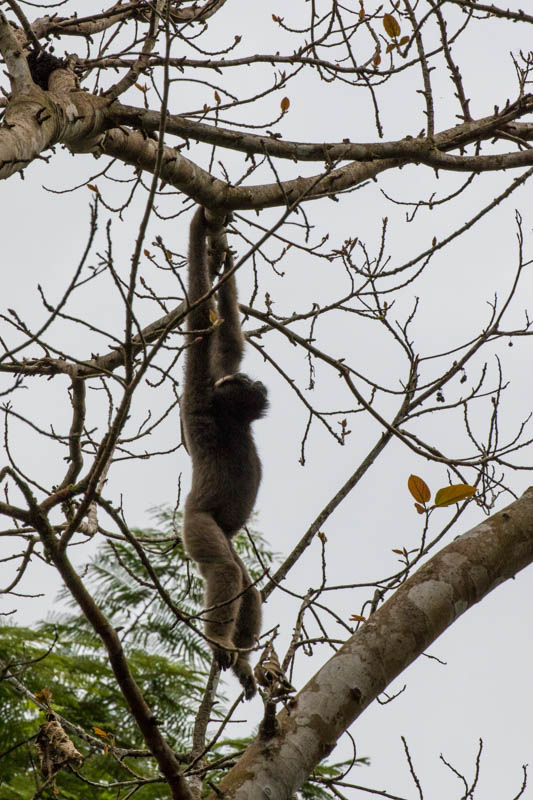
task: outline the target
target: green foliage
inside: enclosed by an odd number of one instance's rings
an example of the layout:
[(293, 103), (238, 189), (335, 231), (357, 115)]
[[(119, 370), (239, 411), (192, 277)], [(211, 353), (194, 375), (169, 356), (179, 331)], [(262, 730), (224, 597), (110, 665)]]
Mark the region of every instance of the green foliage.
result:
[[(52, 692), (52, 709), (91, 735), (94, 727), (113, 733), (119, 746), (145, 748), (143, 743), (125, 706), (107, 661), (91, 639), (83, 641), (81, 634), (75, 644), (68, 639), (66, 626), (45, 624), (36, 625), (35, 630), (6, 626), (0, 629), (0, 657), (30, 692), (36, 693), (45, 688)], [(152, 697), (155, 708), (169, 710), (164, 718), (170, 740), (178, 747), (183, 736), (175, 737), (175, 731), (185, 733), (184, 726), (189, 723), (195, 704), (201, 695), (202, 676), (180, 664), (156, 656), (152, 658), (141, 651), (130, 651), (128, 657), (137, 679), (146, 693)], [(7, 680), (0, 683), (0, 699), (2, 718), (0, 739), (2, 752), (35, 736), (45, 718), (28, 696), (17, 693)], [(0, 799), (7, 800), (32, 797), (39, 782), (36, 750), (27, 743), (17, 748), (0, 760)], [(103, 783), (124, 778), (124, 772), (112, 757), (90, 746), (66, 729), (78, 749), (87, 757), (81, 771), (86, 779)], [(68, 770), (62, 770), (57, 779), (63, 797), (82, 798), (90, 796), (92, 790)], [(139, 774), (150, 774), (151, 764), (146, 760), (135, 765)], [(112, 796), (105, 791), (97, 796), (106, 800)], [(9, 794), (1, 793), (9, 786)]]
[[(145, 745), (120, 693), (101, 642), (82, 615), (63, 612), (36, 624), (32, 629), (8, 625), (0, 626), (0, 660), (19, 681), (19, 689), (10, 681), (0, 679), (0, 800), (31, 800), (43, 782), (35, 740), (39, 727), (47, 719), (24, 690), (34, 694), (49, 690), (52, 711), (103, 744), (145, 751)], [(204, 690), (211, 654), (200, 636), (183, 624), (176, 624), (175, 616), (157, 594), (135, 549), (124, 540), (105, 538), (83, 574), (85, 585), (119, 633), (132, 671), (159, 723), (166, 739), (176, 752), (187, 752), (195, 714)], [(121, 764), (114, 754), (88, 742), (65, 724), (64, 729), (84, 758), (82, 766), (60, 769), (54, 781), (40, 793), (41, 800), (116, 800), (135, 788), (135, 776), (152, 779), (134, 794), (142, 800), (167, 800), (168, 791), (151, 758), (129, 757)], [(155, 511), (157, 528), (134, 532), (161, 583), (180, 610), (195, 616), (202, 608), (203, 585), (184, 553), (177, 528), (182, 519), (160, 509)], [(231, 762), (239, 758), (250, 739), (220, 739), (206, 758), (214, 766), (208, 777), (212, 785), (218, 784)], [(236, 537), (235, 546), (254, 579), (262, 577), (263, 565), (270, 565), (273, 559), (262, 537), (254, 531), (254, 548), (244, 533)], [(333, 797), (316, 783), (307, 783), (299, 796), (308, 800), (322, 800)], [(315, 775), (328, 778), (340, 774), (342, 765), (320, 766)], [(211, 716), (221, 719), (224, 714), (224, 698), (220, 693)], [(72, 603), (66, 590), (59, 596), (67, 605)]]
[[(135, 548), (121, 539), (104, 539), (84, 573), (84, 583), (119, 633), (133, 673), (172, 747), (179, 752), (190, 746), (190, 734), (210, 664), (210, 653), (202, 638), (184, 624), (177, 624), (172, 612), (154, 590)], [(84, 617), (76, 613), (56, 615), (30, 629), (7, 625), (0, 626), (0, 659), (9, 669), (32, 694), (45, 688), (52, 693), (52, 710), (95, 737), (94, 727), (108, 734), (118, 747), (145, 749), (144, 742), (123, 701), (101, 643)], [(0, 675), (0, 800), (30, 800), (42, 782), (33, 741), (45, 717), (28, 696), (20, 693)], [(182, 519), (160, 509), (154, 512), (157, 528), (135, 532), (156, 574), (175, 604), (186, 613), (194, 615), (201, 611), (203, 586), (184, 553), (177, 528)], [(76, 800), (115, 800), (118, 788), (106, 788), (106, 784), (132, 779), (113, 756), (93, 747), (67, 728), (65, 730), (85, 759), (79, 773), (98, 786), (82, 782), (70, 768), (59, 771), (56, 781), (61, 797)], [(236, 540), (236, 547), (255, 578), (262, 573), (247, 537), (242, 533)], [(127, 762), (137, 775), (157, 777), (151, 760), (136, 758)], [(163, 783), (145, 785), (138, 794), (145, 800), (169, 796)], [(273, 559), (260, 535), (253, 533), (260, 560), (269, 565)], [(223, 699), (221, 695), (213, 716), (223, 715)], [(56, 798), (52, 785), (41, 797)], [(65, 590), (60, 599), (70, 604), (70, 597)]]

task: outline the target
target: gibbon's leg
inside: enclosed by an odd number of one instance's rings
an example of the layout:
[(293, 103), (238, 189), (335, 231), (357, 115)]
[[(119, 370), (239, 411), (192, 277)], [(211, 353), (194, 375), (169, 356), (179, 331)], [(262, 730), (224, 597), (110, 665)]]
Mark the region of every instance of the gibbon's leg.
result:
[[(235, 552), (234, 557), (241, 570), (242, 575), (243, 587), (248, 587), (246, 592), (241, 597), (233, 638), (234, 643), (236, 647), (246, 649), (254, 647), (261, 628), (262, 605), (260, 592), (251, 584), (251, 580), (245, 566)], [(239, 653), (233, 668), (235, 674), (244, 690), (246, 699), (250, 699), (256, 694), (256, 684), (252, 669), (249, 663), (250, 652)]]
[(235, 560), (230, 542), (210, 514), (185, 508), (183, 535), (186, 552), (196, 562), (205, 581), (205, 607), (219, 606), (207, 612), (204, 617), (206, 636), (217, 644), (209, 642), (219, 666), (223, 669), (231, 667), (238, 655), (230, 651), (234, 646), (233, 635), (240, 602), (239, 594), (243, 587), (243, 577), (241, 569)]

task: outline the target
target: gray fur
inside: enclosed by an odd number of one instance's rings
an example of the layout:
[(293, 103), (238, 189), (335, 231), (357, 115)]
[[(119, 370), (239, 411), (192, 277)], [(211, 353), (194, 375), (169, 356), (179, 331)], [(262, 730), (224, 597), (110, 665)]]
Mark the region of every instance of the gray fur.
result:
[[(252, 422), (265, 414), (268, 404), (265, 385), (238, 372), (244, 349), (244, 341), (240, 324), (235, 280), (232, 275), (218, 290), (218, 314), (224, 321), (213, 330), (209, 312), (214, 306), (209, 300), (192, 310), (187, 317), (188, 341), (184, 391), (181, 405), (183, 428), (193, 467), (192, 486), (186, 501), (183, 532), (186, 551), (197, 563), (206, 584), (205, 601), (206, 608), (205, 631), (219, 665), (224, 669), (232, 667), (249, 700), (255, 693), (256, 687), (247, 652), (235, 653), (230, 649), (254, 647), (261, 623), (261, 598), (230, 541), (247, 521), (253, 509), (261, 477), (261, 466), (250, 427)], [(206, 251), (207, 228), (204, 211), (199, 208), (190, 226), (188, 302), (194, 303), (209, 291), (214, 277), (208, 274)], [(233, 262), (229, 253), (225, 262), (225, 270), (231, 269)]]

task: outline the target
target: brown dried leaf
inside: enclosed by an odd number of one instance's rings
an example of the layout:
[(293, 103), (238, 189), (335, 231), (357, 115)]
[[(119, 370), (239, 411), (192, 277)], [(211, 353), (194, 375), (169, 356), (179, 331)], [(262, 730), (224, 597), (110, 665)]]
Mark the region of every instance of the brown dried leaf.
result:
[(280, 106), (283, 113), (284, 113), (289, 110), (290, 105), (290, 101), (288, 97), (284, 97), (281, 101)]
[(401, 31), (400, 25), (396, 19), (390, 14), (385, 14), (383, 17), (383, 24), (386, 32), (391, 38), (395, 38), (399, 36)]
[(52, 699), (52, 695), (51, 691), (46, 688), (42, 688), (39, 692), (35, 693), (35, 698), (40, 702), (50, 707)]
[(411, 474), (408, 480), (408, 488), (411, 494), (416, 501), (423, 504), (428, 502), (431, 497), (431, 491), (423, 479), (418, 476)]

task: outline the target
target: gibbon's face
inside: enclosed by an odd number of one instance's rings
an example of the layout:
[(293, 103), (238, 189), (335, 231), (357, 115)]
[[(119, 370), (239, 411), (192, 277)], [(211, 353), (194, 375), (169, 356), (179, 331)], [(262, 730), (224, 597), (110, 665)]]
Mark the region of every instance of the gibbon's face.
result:
[(268, 405), (266, 387), (262, 382), (253, 380), (243, 373), (237, 373), (223, 377), (216, 381), (214, 388), (216, 403), (228, 413), (241, 418), (245, 421), (257, 419), (264, 415)]
[(236, 373), (227, 375), (219, 379), (215, 382), (215, 389), (229, 384), (233, 384), (233, 386), (239, 386), (246, 390), (251, 388), (262, 393), (266, 396), (267, 394), (267, 390), (263, 383), (259, 381), (253, 381), (250, 377), (243, 373)]

